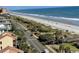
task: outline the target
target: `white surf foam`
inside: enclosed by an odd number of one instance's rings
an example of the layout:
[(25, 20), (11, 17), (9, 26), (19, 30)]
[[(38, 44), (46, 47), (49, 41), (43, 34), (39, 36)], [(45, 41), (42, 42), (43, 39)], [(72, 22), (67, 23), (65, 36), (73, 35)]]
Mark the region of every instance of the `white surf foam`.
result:
[(19, 13), (17, 14), (23, 15), (36, 16), (45, 18), (54, 19), (58, 19), (62, 20), (60, 19), (66, 20), (70, 20), (79, 21), (79, 18), (71, 18), (63, 17), (51, 16), (42, 15), (38, 14), (33, 14), (25, 13), (13, 12), (15, 13)]

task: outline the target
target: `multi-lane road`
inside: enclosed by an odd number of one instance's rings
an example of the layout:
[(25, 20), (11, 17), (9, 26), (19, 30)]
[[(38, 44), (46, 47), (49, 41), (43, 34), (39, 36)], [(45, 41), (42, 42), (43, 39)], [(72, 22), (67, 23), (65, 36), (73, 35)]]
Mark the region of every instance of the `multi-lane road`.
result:
[[(43, 52), (49, 52), (49, 50), (43, 45), (33, 36), (30, 34), (32, 34), (31, 31), (27, 30), (27, 28), (23, 25), (18, 22), (17, 22), (13, 20), (12, 21), (13, 25), (18, 29), (22, 29), (25, 35), (23, 36), (27, 39), (25, 40), (28, 41), (30, 45), (34, 47), (39, 53)], [(45, 50), (46, 50), (47, 51), (45, 51)]]

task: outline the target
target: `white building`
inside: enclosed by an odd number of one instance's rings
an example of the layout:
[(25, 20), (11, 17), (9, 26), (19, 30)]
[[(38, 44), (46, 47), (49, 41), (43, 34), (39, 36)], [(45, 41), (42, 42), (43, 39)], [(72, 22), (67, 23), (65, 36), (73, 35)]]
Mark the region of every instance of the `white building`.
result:
[(6, 19), (3, 18), (2, 20), (0, 17), (0, 34), (1, 34), (6, 31), (8, 31), (12, 29), (12, 26), (10, 20)]

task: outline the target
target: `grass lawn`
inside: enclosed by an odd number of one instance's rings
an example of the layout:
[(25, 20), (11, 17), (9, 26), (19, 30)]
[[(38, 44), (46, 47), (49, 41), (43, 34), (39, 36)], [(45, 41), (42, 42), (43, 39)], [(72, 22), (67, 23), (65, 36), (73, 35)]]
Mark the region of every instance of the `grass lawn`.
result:
[(64, 48), (65, 48), (69, 47), (71, 51), (79, 51), (79, 49), (72, 45), (72, 43), (63, 43)]

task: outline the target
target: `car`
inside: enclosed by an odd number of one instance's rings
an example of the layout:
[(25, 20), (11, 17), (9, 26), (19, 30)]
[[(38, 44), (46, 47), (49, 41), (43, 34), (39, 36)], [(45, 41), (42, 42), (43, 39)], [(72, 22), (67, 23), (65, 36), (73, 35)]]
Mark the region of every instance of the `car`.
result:
[(49, 50), (48, 49), (44, 49), (45, 53), (49, 53)]
[(48, 49), (44, 49), (41, 53), (49, 53), (49, 50)]

